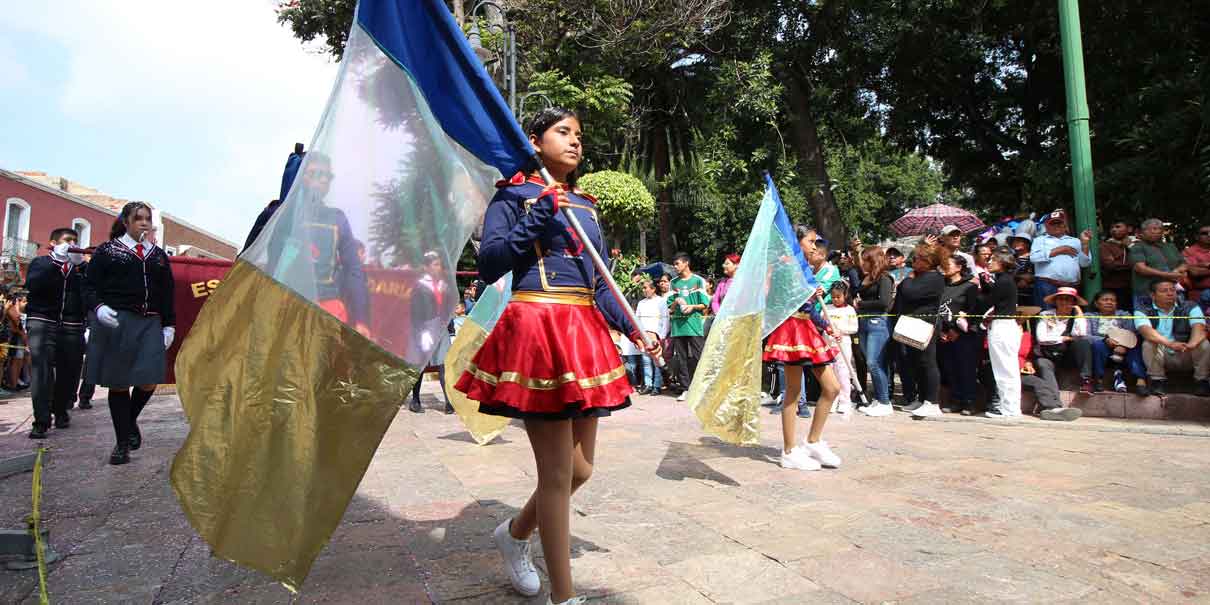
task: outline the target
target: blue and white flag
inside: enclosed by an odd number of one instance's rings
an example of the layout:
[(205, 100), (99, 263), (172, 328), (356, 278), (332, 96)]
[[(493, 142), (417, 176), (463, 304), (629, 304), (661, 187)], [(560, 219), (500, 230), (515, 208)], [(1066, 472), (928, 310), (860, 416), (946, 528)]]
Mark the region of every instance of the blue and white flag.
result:
[(687, 402), (706, 431), (730, 443), (752, 445), (759, 444), (762, 350), (761, 341), (803, 305), (818, 287), (772, 178), (766, 173), (766, 191), (731, 285), (713, 323), (687, 396)]
[(361, 0), (333, 91), (308, 151), (282, 205), (203, 307), (177, 358), (178, 391), (192, 430), (173, 462), (172, 483), (186, 516), (217, 556), (257, 569), (297, 590), (342, 517), (383, 436), (436, 348), (447, 341), (446, 325), (459, 298), (455, 282), (455, 264), (503, 176), (524, 168), (533, 150), (444, 3), (438, 0)]

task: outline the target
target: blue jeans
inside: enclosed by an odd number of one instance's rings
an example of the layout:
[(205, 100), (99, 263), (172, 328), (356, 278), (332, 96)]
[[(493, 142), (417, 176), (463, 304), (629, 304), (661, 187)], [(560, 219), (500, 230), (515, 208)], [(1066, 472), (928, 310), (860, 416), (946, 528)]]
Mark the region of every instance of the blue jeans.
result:
[[(1112, 350), (1105, 342), (1104, 338), (1098, 338), (1091, 341), (1092, 357), (1092, 367), (1093, 377), (1098, 380), (1103, 378)], [(1146, 370), (1142, 360), (1141, 345), (1128, 350), (1125, 358), (1124, 369), (1134, 376), (1139, 377), (1146, 377)]]
[(626, 355), (621, 357), (630, 381), (632, 387), (638, 387), (641, 383), (641, 378), (638, 373), (639, 369), (639, 359), (645, 355)]
[(643, 380), (646, 387), (653, 390), (661, 390), (663, 386), (661, 369), (655, 363), (649, 355), (641, 355)]
[[(775, 399), (779, 396), (784, 396), (786, 387), (785, 366), (781, 363), (777, 363), (776, 366), (778, 390), (781, 392), (776, 394), (771, 394)], [(811, 370), (804, 370), (803, 374), (803, 378), (800, 383), (799, 407), (805, 405), (807, 400), (806, 395), (806, 384), (807, 380), (806, 376)]]
[(889, 321), (885, 318), (861, 318), (859, 325), (859, 341), (871, 378), (873, 394), (876, 401), (885, 403), (890, 401), (890, 388), (888, 372), (887, 345), (890, 340)]
[(1035, 305), (1042, 307), (1044, 309), (1053, 308), (1053, 305), (1047, 305), (1043, 300), (1048, 296), (1058, 291), (1059, 286), (1047, 282), (1037, 278), (1034, 285), (1035, 301)]

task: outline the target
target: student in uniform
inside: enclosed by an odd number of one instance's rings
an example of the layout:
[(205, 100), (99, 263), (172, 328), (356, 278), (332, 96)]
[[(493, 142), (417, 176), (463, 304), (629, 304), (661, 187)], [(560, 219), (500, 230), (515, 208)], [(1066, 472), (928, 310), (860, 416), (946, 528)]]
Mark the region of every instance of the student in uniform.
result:
[[(570, 563), (570, 497), (589, 478), (593, 469), (598, 419), (629, 406), (632, 388), (608, 329), (617, 329), (642, 347), (639, 329), (629, 324), (622, 309), (596, 271), (581, 240), (564, 217), (564, 209), (575, 213), (595, 249), (604, 249), (595, 200), (576, 187), (576, 169), (582, 157), (581, 124), (574, 111), (550, 107), (537, 114), (527, 129), (532, 145), (557, 184), (549, 187), (537, 172), (520, 173), (502, 182), (487, 210), (478, 260), (480, 278), (490, 284), (509, 272), (513, 275), (513, 294), (509, 304), (455, 387), (479, 404), (479, 412), (523, 420), (537, 468), (537, 488), (518, 514), (498, 525), (493, 535), (515, 590), (526, 596), (535, 596), (541, 589), (539, 576), (531, 561), (530, 537), (538, 529), (551, 586), (548, 603), (577, 604), (585, 601), (574, 593)], [(660, 355), (658, 343), (645, 352)]]
[(69, 406), (74, 398), (83, 360), (84, 344), (84, 308), (82, 295), (85, 267), (82, 255), (67, 251), (77, 243), (78, 233), (70, 228), (60, 228), (50, 232), (50, 253), (35, 259), (28, 269), (26, 281), (28, 292), (27, 320), (32, 370), (31, 379), (34, 421), (29, 437), (33, 439), (44, 439), (52, 423), (57, 430), (70, 426)]
[(85, 282), (84, 301), (91, 315), (86, 382), (109, 388), (108, 399), (116, 440), (109, 462), (115, 466), (130, 462), (130, 451), (141, 448), (142, 436), (137, 425), (137, 418), (166, 374), (166, 352), (175, 338), (174, 285), (168, 255), (148, 239), (151, 226), (151, 208), (142, 202), (132, 202), (125, 205), (111, 229), (109, 240), (98, 246), (92, 256)]

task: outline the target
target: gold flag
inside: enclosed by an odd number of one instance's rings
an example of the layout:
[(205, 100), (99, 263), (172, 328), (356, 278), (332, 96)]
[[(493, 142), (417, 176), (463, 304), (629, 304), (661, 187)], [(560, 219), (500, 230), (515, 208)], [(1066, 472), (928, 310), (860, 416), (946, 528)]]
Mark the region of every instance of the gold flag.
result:
[(381, 439), (420, 375), (347, 325), (286, 288), (250, 264), (239, 260), (201, 312), (177, 358), (178, 393), (190, 424), (190, 434), (172, 464), (171, 483), (187, 517), (215, 555), (264, 572), (296, 591), (341, 519)]

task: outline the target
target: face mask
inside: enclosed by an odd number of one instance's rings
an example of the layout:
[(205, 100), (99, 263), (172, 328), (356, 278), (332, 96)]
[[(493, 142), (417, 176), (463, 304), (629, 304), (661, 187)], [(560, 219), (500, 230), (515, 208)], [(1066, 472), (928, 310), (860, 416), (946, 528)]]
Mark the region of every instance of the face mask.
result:
[(55, 245), (52, 249), (53, 255), (57, 258), (61, 259), (66, 258), (68, 251), (71, 247), (71, 243), (63, 242)]

